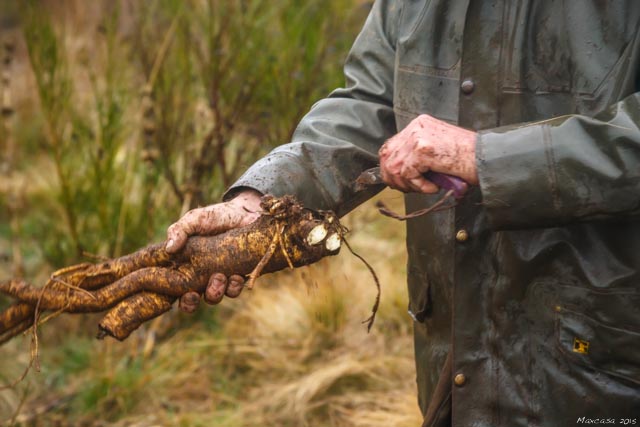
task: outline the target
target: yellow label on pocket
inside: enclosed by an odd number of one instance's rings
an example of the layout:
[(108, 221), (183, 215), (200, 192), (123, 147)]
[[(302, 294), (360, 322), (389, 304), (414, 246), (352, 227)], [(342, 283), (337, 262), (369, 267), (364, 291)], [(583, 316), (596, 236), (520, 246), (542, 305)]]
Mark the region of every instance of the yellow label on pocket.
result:
[(583, 340), (578, 338), (574, 338), (573, 348), (573, 352), (574, 352), (582, 354), (588, 354), (589, 350), (589, 345), (590, 345), (589, 341)]

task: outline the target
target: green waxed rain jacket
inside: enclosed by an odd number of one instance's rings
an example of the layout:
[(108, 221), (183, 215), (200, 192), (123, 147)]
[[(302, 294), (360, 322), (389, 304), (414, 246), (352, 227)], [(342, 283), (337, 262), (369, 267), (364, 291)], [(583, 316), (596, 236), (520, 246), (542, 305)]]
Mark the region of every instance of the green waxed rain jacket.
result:
[[(377, 151), (382, 143), (422, 112), (478, 132), (477, 157), (480, 186), (471, 190), (456, 208), (407, 221), (408, 233), (410, 313), (415, 320), (415, 352), (420, 406), (429, 419), (425, 425), (482, 426), (570, 426), (595, 420), (619, 423), (625, 417), (640, 425), (640, 91), (640, 1), (568, 0), (382, 0), (377, 1), (345, 64), (347, 84), (316, 104), (301, 122), (291, 143), (279, 147), (249, 169), (231, 189), (250, 187), (266, 193), (295, 194), (307, 205), (346, 213), (372, 194), (353, 193), (353, 182), (360, 172), (377, 164)], [(406, 195), (406, 208), (410, 212), (429, 206), (440, 196)], [(444, 365), (451, 348), (451, 368)]]

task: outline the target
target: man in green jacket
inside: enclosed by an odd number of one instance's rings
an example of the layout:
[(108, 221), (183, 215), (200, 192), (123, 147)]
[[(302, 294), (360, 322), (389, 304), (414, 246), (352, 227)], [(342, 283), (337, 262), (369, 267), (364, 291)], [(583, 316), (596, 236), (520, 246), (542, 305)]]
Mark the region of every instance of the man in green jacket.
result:
[[(293, 194), (308, 206), (345, 213), (373, 194), (353, 192), (353, 181), (364, 170), (379, 163), (387, 184), (406, 193), (407, 212), (423, 209), (438, 199), (438, 188), (421, 176), (428, 170), (459, 176), (473, 185), (456, 208), (408, 220), (410, 313), (414, 320), (416, 364), (420, 406), (426, 417), (424, 426), (562, 426), (590, 424), (640, 424), (640, 93), (640, 1), (466, 0), (378, 0), (375, 5), (345, 64), (346, 86), (317, 103), (302, 120), (290, 144), (279, 147), (249, 169), (225, 195), (226, 202), (190, 212), (169, 228), (168, 250), (178, 251), (189, 233), (215, 233), (254, 221), (260, 193)], [(204, 298), (213, 303), (240, 294), (242, 277), (214, 275)]]

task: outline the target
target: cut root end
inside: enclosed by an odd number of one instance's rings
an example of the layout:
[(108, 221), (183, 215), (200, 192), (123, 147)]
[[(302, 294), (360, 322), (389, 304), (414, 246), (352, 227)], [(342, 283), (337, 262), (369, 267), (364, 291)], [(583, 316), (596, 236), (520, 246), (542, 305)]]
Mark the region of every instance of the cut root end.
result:
[(338, 250), (341, 246), (341, 238), (339, 234), (335, 233), (332, 233), (327, 239), (325, 243), (325, 246), (328, 251), (333, 252)]
[(313, 228), (308, 235), (306, 240), (308, 245), (313, 246), (318, 244), (322, 242), (326, 237), (328, 232), (327, 228), (324, 224), (320, 224)]

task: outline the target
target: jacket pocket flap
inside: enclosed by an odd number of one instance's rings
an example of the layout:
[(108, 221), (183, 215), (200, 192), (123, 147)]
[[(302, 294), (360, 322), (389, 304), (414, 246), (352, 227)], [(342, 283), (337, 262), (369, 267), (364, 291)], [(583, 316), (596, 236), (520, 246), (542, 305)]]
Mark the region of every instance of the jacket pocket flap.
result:
[(557, 344), (561, 350), (570, 360), (616, 377), (640, 384), (640, 332), (618, 328), (601, 323), (585, 315), (562, 309), (557, 316)]

